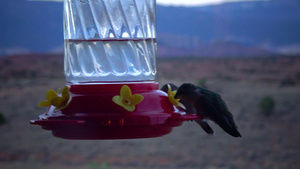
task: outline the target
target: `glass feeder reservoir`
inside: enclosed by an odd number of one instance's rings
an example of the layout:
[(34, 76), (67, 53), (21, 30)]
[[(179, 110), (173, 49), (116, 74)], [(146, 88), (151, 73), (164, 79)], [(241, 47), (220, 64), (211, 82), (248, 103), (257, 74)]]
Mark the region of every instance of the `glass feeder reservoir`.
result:
[(31, 120), (31, 124), (37, 124), (48, 130), (51, 130), (54, 136), (69, 139), (123, 139), (157, 137), (170, 133), (173, 127), (180, 126), (183, 121), (197, 119), (197, 115), (187, 115), (177, 109), (169, 100), (167, 94), (158, 89), (158, 83), (154, 81), (156, 74), (156, 0), (64, 0), (64, 72), (66, 79), (66, 87), (60, 92), (47, 92), (47, 100), (43, 105), (48, 106), (48, 110), (40, 116), (38, 120)]
[(66, 81), (72, 84), (89, 83), (104, 83), (144, 82), (154, 80), (156, 72), (156, 66), (155, 62), (156, 54), (156, 30), (155, 4), (155, 0), (138, 0), (140, 1), (130, 0), (65, 0), (64, 21), (65, 51), (65, 71)]

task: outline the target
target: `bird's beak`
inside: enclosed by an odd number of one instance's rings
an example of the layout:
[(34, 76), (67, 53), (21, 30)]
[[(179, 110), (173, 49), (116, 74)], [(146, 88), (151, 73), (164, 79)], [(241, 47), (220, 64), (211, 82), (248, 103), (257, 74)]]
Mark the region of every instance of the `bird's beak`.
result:
[(174, 97), (176, 99), (181, 97), (179, 96), (177, 92)]

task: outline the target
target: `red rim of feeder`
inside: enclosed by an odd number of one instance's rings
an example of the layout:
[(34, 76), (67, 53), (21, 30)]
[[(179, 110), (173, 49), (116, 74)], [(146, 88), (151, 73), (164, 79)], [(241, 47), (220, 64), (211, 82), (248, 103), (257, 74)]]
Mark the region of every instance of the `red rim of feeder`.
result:
[[(140, 83), (121, 83), (99, 84), (83, 84), (69, 85), (72, 100), (66, 108), (56, 112), (52, 106), (47, 112), (39, 116), (41, 119), (29, 121), (32, 124), (40, 125), (43, 129), (52, 130), (52, 134), (57, 137), (68, 139), (123, 139), (144, 138), (157, 137), (165, 135), (171, 132), (173, 127), (181, 126), (184, 121), (199, 119), (200, 117), (196, 115), (189, 115), (175, 108), (169, 101), (166, 93), (158, 90), (158, 82), (144, 82)], [(131, 90), (133, 94), (141, 94), (145, 99), (135, 107), (137, 108), (132, 112), (126, 110), (112, 101), (112, 97), (120, 94), (120, 90), (123, 85), (127, 85)]]

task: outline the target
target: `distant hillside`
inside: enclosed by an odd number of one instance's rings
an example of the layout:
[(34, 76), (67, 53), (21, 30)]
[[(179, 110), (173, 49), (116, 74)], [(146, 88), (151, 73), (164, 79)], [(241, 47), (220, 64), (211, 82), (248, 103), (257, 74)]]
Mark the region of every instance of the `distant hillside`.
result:
[(4, 52), (12, 52), (15, 50), (41, 52), (45, 52), (50, 50), (62, 44), (63, 44), (63, 28), (62, 24), (63, 10), (63, 3), (48, 2), (44, 2), (21, 0), (2, 0), (0, 7), (0, 21), (1, 25), (0, 30), (0, 35), (1, 39), (0, 44), (0, 54)]
[[(273, 0), (267, 1), (230, 3), (215, 6), (197, 7), (175, 7), (157, 6), (157, 29), (158, 55), (163, 56), (185, 55), (222, 57), (225, 56), (254, 56), (279, 54), (300, 53), (300, 1), (288, 0)], [(13, 1), (5, 0), (1, 2), (0, 11), (0, 22), (2, 23), (0, 29), (0, 56), (12, 53), (41, 52), (62, 52), (63, 36), (63, 4), (55, 2), (44, 2), (21, 0), (15, 0)]]
[[(230, 3), (214, 6), (186, 8), (187, 7), (170, 7), (158, 6), (158, 18), (157, 22), (158, 32), (158, 38), (163, 38), (158, 42), (167, 48), (173, 47), (192, 48), (200, 50), (204, 53), (211, 51), (213, 56), (222, 54), (227, 55), (248, 55), (254, 54), (258, 55), (262, 54), (283, 52), (287, 53), (292, 52), (300, 52), (300, 1), (284, 0), (274, 0), (270, 1), (246, 2), (234, 3)], [(232, 48), (232, 51), (227, 48), (227, 52), (221, 49), (225, 47)], [(195, 51), (187, 49), (186, 52), (191, 53), (195, 53)], [(220, 44), (226, 44), (222, 48)], [(253, 51), (248, 53), (249, 49)]]

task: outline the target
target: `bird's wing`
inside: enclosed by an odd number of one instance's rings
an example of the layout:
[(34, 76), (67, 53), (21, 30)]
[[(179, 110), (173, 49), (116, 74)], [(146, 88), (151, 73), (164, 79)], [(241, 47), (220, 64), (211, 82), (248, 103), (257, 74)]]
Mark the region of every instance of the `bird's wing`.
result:
[(207, 107), (213, 107), (213, 110), (210, 111), (214, 111), (218, 114), (220, 114), (220, 113), (228, 117), (231, 117), (232, 119), (233, 115), (230, 112), (225, 102), (218, 93), (216, 93), (207, 89), (202, 88), (201, 91), (201, 92), (203, 96), (203, 99), (207, 105), (208, 104), (210, 105)]
[(236, 126), (233, 120), (233, 116), (228, 109), (228, 108), (224, 101), (219, 94), (216, 93), (208, 90), (206, 89), (202, 89), (202, 100), (200, 104), (200, 105), (203, 109), (204, 113), (209, 115), (208, 119), (209, 118), (214, 121), (218, 124), (223, 123), (229, 124), (233, 127), (237, 127)]
[(214, 100), (210, 95), (204, 94), (203, 94), (200, 99), (199, 102), (197, 109), (197, 111), (200, 111), (207, 116), (209, 116), (207, 117), (213, 119), (220, 118), (221, 116), (221, 115), (218, 109), (218, 105), (217, 107), (216, 104)]
[(229, 110), (224, 100), (223, 100), (219, 94), (216, 94), (214, 98), (214, 102), (216, 105), (217, 108), (218, 106), (219, 111), (223, 112), (225, 116), (231, 117), (232, 118), (233, 116)]
[(237, 127), (233, 119), (233, 116), (228, 109), (228, 108), (224, 101), (219, 94), (215, 93), (206, 89), (204, 89), (200, 92), (202, 92), (201, 102), (199, 102), (199, 107), (202, 107), (202, 110), (208, 117), (209, 118), (216, 123), (229, 134), (236, 137), (241, 137), (240, 133), (238, 132)]

